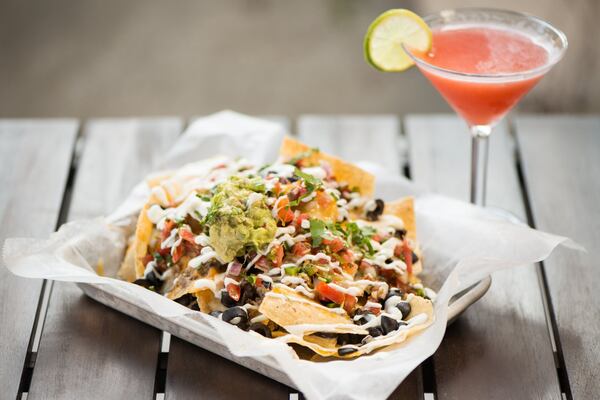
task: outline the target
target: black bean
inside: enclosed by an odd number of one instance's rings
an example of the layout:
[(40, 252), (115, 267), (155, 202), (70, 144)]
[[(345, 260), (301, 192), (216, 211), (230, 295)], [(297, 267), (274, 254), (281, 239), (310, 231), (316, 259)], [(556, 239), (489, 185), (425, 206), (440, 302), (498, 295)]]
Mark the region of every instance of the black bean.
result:
[(333, 338), (337, 338), (338, 334), (333, 332), (318, 332), (313, 334), (314, 335), (323, 338), (329, 339)]
[(372, 221), (376, 221), (383, 212), (385, 207), (385, 204), (383, 200), (379, 199), (375, 199), (375, 204), (376, 206), (374, 210), (368, 211), (367, 210), (366, 216), (368, 220)]
[(354, 322), (359, 325), (363, 325), (370, 321), (374, 316), (373, 314), (367, 311), (362, 314), (361, 315), (359, 319)]
[(387, 334), (396, 330), (399, 328), (399, 323), (394, 319), (390, 318), (386, 316), (382, 316), (381, 319), (381, 328), (384, 335), (388, 335)]
[(220, 300), (222, 304), (226, 307), (233, 307), (237, 305), (238, 303), (237, 301), (230, 297), (229, 293), (225, 290), (221, 290), (221, 298)]
[(397, 296), (402, 297), (403, 295), (402, 291), (400, 289), (396, 288), (391, 288), (385, 298), (385, 300), (386, 300), (393, 296)]
[(396, 307), (401, 311), (403, 319), (404, 319), (410, 314), (411, 310), (411, 306), (409, 302), (404, 301), (399, 303), (398, 303)]
[(257, 294), (256, 288), (249, 283), (249, 282), (245, 280), (240, 284), (241, 295), (240, 299), (239, 304), (245, 304), (251, 300), (253, 300), (256, 298)]
[(154, 286), (157, 288), (158, 288), (162, 285), (162, 281), (158, 278), (154, 271), (151, 271), (147, 274), (146, 274), (144, 278), (153, 286)]
[(380, 327), (372, 327), (368, 329), (368, 333), (373, 337), (377, 337), (382, 335), (383, 333)]
[(135, 280), (133, 283), (137, 285), (141, 286), (148, 289), (152, 286), (153, 286), (148, 280), (140, 278), (140, 279)]
[(412, 263), (413, 265), (417, 263), (419, 260), (418, 256), (413, 252), (412, 253)]
[(187, 307), (190, 307), (195, 301), (196, 303), (196, 299), (194, 295), (188, 293), (174, 300), (178, 303)]
[(260, 334), (265, 337), (269, 338), (273, 338), (270, 330), (265, 324), (259, 323), (257, 322), (250, 325), (249, 330), (254, 331)]
[(395, 230), (394, 235), (397, 238), (401, 240), (403, 240), (407, 233), (407, 230), (403, 228), (401, 229), (399, 229)]
[(358, 349), (354, 347), (342, 347), (338, 349), (338, 355), (342, 356), (354, 353), (354, 352), (358, 351)]
[(340, 334), (337, 339), (337, 344), (340, 345), (353, 344), (357, 344), (361, 342), (365, 335), (347, 333), (345, 334)]
[(195, 301), (188, 306), (188, 307), (193, 310), (196, 311), (200, 311), (199, 305), (197, 301)]
[(228, 309), (223, 312), (222, 316), (222, 320), (231, 324), (235, 325), (244, 330), (247, 330), (248, 326), (248, 316), (246, 310), (241, 307), (236, 306)]

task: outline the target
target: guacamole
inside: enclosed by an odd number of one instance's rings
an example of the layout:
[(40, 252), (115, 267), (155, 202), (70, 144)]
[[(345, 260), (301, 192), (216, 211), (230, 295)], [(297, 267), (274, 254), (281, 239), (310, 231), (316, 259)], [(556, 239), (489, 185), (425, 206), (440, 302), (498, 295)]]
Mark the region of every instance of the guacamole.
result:
[(271, 242), (274, 238), (277, 226), (274, 218), (265, 203), (265, 197), (259, 193), (265, 193), (265, 188), (261, 178), (249, 178), (233, 176), (216, 187), (209, 211), (206, 220), (206, 224), (209, 228), (209, 243), (215, 250), (220, 259), (226, 262), (232, 261), (236, 255), (245, 255), (245, 249), (250, 248), (259, 249)]

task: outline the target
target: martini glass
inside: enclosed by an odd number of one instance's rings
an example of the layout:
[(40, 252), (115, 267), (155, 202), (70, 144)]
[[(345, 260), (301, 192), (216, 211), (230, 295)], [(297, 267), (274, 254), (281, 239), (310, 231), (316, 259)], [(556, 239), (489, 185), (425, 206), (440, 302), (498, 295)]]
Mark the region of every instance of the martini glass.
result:
[(567, 47), (567, 37), (560, 31), (541, 19), (521, 13), (494, 9), (467, 8), (443, 11), (423, 18), (433, 32), (433, 45), (430, 53), (420, 53), (407, 47), (403, 48), (425, 76), (454, 110), (467, 122), (472, 137), (470, 198), (472, 203), (483, 206), (485, 202), (488, 148), (488, 138), (494, 127), (510, 110), (562, 57)]

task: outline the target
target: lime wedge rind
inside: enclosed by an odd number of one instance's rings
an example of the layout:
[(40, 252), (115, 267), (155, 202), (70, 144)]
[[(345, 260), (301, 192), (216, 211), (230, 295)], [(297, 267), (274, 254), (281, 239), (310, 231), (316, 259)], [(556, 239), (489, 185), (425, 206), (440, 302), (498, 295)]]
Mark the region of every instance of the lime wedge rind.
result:
[(432, 35), (431, 31), (425, 22), (416, 14), (406, 9), (392, 9), (383, 13), (372, 22), (367, 31), (364, 41), (364, 53), (366, 61), (378, 70), (386, 72), (399, 72), (407, 69), (414, 65), (414, 60), (402, 49), (402, 43), (424, 53), (431, 49)]

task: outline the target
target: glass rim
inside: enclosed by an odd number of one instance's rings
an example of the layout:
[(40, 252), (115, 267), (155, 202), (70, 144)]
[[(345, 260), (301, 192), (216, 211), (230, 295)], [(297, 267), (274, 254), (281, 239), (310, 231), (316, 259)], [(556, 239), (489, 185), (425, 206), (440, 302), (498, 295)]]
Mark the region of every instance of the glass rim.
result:
[(508, 78), (526, 78), (541, 75), (551, 68), (562, 59), (568, 47), (568, 41), (566, 35), (559, 29), (555, 27), (548, 22), (536, 16), (530, 14), (514, 11), (496, 8), (474, 7), (463, 7), (465, 8), (445, 9), (440, 11), (426, 16), (422, 19), (427, 23), (438, 16), (443, 18), (443, 14), (451, 12), (457, 13), (473, 11), (501, 14), (506, 14), (531, 20), (548, 29), (556, 35), (562, 45), (557, 55), (550, 61), (540, 66), (533, 69), (518, 72), (500, 73), (495, 74), (487, 73), (473, 73), (463, 72), (436, 66), (412, 54), (411, 49), (403, 43), (401, 45), (403, 49), (416, 64), (442, 73), (464, 78), (478, 78), (500, 80)]

